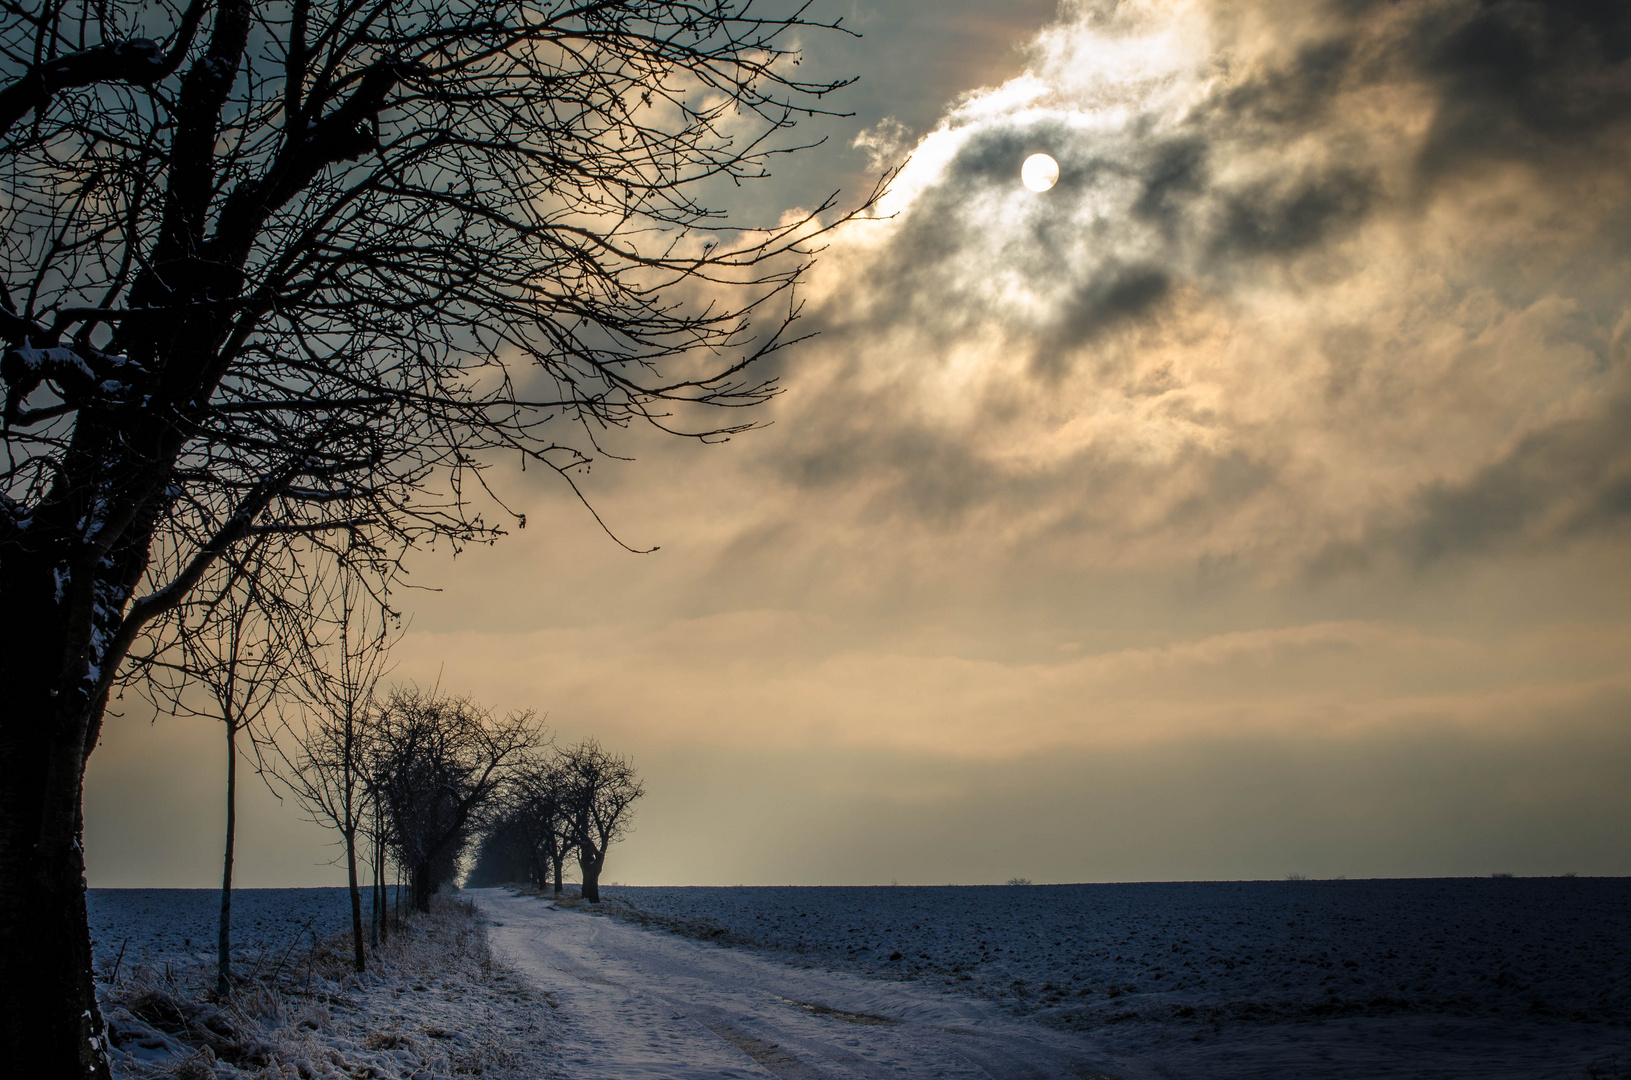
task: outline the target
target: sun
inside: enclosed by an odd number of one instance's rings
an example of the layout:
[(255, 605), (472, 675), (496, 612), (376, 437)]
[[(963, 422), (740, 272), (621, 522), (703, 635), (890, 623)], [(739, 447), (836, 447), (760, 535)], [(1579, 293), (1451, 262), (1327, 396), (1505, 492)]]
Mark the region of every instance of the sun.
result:
[(1022, 165), (1021, 172), (1022, 183), (1031, 191), (1040, 193), (1048, 190), (1056, 184), (1060, 174), (1059, 166), (1055, 159), (1044, 153), (1037, 153), (1026, 158)]

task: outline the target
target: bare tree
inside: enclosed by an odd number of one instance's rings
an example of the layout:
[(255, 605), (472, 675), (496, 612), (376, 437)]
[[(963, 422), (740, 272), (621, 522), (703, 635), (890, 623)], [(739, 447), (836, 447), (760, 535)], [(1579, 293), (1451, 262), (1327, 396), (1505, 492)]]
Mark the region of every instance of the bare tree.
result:
[(644, 795), (644, 789), (632, 764), (627, 758), (606, 753), (596, 739), (590, 738), (559, 753), (558, 766), (565, 790), (571, 842), (577, 854), (582, 876), (582, 895), (591, 902), (599, 902), (598, 883), (609, 847), (629, 831), (633, 803)]
[(573, 823), (568, 778), (556, 753), (552, 752), (525, 759), (514, 771), (505, 788), (499, 812), (483, 838), (473, 877), (492, 878), (491, 884), (525, 880), (545, 888), (553, 881), (553, 892), (561, 894), (563, 865), (572, 850)]
[(388, 651), (394, 640), (391, 613), (375, 602), (353, 570), (343, 564), (335, 578), (337, 587), (319, 624), (331, 623), (332, 639), (323, 642), (307, 635), (294, 688), (295, 710), (283, 718), (283, 733), (295, 737), (293, 749), (274, 739), (280, 765), (277, 775), (318, 823), (339, 831), (348, 878), (356, 971), (364, 971), (366, 963), (358, 867), (358, 840), (363, 831), (372, 792), (367, 763), (375, 689), (387, 670)]
[(262, 593), (264, 582), (257, 563), (263, 552), (253, 547), (247, 552), (230, 554), (195, 601), (182, 607), (167, 627), (173, 634), (150, 641), (155, 651), (140, 658), (151, 677), (144, 683), (156, 705), (176, 715), (206, 717), (223, 721), (226, 735), (226, 811), (223, 868), (217, 940), (217, 995), (224, 997), (231, 992), (231, 917), (235, 843), (238, 746), (239, 732), (249, 732), (258, 762), (260, 743), (255, 737), (256, 726), (273, 706), (291, 676), (291, 655), (281, 606)]
[(369, 769), (399, 862), (408, 869), (414, 908), (428, 911), (430, 895), (455, 877), (458, 858), (470, 836), (488, 824), (490, 812), (497, 810), (497, 797), (515, 767), (542, 737), (532, 712), (513, 713), (501, 719), (469, 700), (411, 688), (398, 688), (380, 708), (370, 731)]
[(774, 155), (797, 147), (784, 132), (840, 83), (801, 80), (783, 43), (811, 20), (761, 17), (741, 0), (270, 0), (17, 0), (0, 8), (0, 231), (8, 255), (0, 272), (0, 424), (8, 453), (0, 471), (0, 700), (0, 1037), (40, 1048), (53, 1074), (107, 1076), (84, 909), (80, 802), (85, 767), (123, 661), (136, 638), (184, 601), (222, 556), (258, 539), (286, 545), (284, 559), (360, 534), (384, 552), (425, 538), (486, 542), (502, 530), (471, 504), (487, 466), (512, 454), (574, 481), (612, 430), (635, 422), (706, 440), (750, 426), (700, 414), (764, 402), (776, 389), (753, 365), (794, 340), (792, 291), (829, 207), (772, 231), (744, 231), (701, 199), (764, 173)]
[(572, 851), (572, 824), (568, 780), (557, 755), (529, 762), (516, 777), (520, 828), (538, 863), (540, 887), (546, 884), (544, 871), (552, 879), (553, 893), (562, 894), (563, 863)]

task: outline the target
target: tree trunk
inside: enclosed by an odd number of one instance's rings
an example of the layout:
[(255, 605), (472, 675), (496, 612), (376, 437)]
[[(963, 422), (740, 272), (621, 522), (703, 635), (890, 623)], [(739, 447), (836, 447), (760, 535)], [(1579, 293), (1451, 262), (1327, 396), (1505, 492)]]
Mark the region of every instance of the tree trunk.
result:
[(594, 858), (580, 856), (579, 860), (582, 879), (582, 895), (585, 900), (595, 903), (600, 901), (598, 886), (599, 877), (603, 867), (604, 855)]
[(553, 858), (553, 892), (557, 897), (563, 893), (563, 885), (562, 881), (565, 856), (564, 852), (556, 854)]
[(382, 944), (388, 943), (391, 926), (392, 909), (391, 905), (394, 894), (386, 882), (385, 866), (385, 847), (383, 839), (379, 839), (380, 861), (379, 878), (382, 895), (380, 899), (380, 939)]
[(356, 971), (363, 972), (366, 966), (362, 925), (360, 889), (358, 878), (355, 846), (356, 828), (354, 827), (345, 832), (346, 853), (354, 946), (354, 965)]
[(217, 971), (216, 992), (218, 997), (225, 999), (231, 992), (231, 905), (235, 834), (235, 792), (236, 756), (235, 745), (236, 725), (230, 717), (226, 721), (228, 748), (226, 827), (224, 859), (217, 946)]
[(384, 881), (382, 861), (382, 845), (377, 833), (374, 839), (374, 849), (371, 861), (371, 945), (377, 951), (383, 941), (382, 926), (384, 911), (383, 891)]
[[(39, 629), (14, 626), (8, 637), (14, 645), (0, 670), (0, 784), (0, 1043), (30, 1060), (29, 1076), (109, 1078), (104, 1024), (96, 1002), (86, 907), (80, 800), (90, 709), (62, 702), (38, 672), (59, 668), (60, 657), (41, 656), (24, 641)], [(16, 598), (8, 595), (7, 621), (24, 622), (23, 612), (44, 610), (44, 605), (11, 605)]]
[(428, 913), (432, 884), (431, 864), (429, 860), (420, 860), (414, 864), (411, 874), (412, 904), (414, 910)]

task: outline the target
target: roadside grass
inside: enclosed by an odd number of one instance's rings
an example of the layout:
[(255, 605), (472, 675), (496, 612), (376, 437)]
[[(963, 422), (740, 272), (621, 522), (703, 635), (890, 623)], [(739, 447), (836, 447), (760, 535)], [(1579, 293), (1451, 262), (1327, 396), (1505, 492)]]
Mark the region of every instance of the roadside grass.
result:
[(550, 1001), (492, 958), (484, 920), (470, 901), (436, 897), (429, 913), (409, 917), (371, 957), (366, 973), (352, 971), (350, 933), (292, 942), (280, 952), (270, 950), (235, 978), (232, 992), (225, 1000), (215, 997), (213, 965), (132, 965), (97, 987), (113, 1050), (109, 1054), (115, 1077), (208, 1080), (231, 1078), (323, 1080), (525, 1076), (536, 1074), (535, 1060), (543, 1050)]

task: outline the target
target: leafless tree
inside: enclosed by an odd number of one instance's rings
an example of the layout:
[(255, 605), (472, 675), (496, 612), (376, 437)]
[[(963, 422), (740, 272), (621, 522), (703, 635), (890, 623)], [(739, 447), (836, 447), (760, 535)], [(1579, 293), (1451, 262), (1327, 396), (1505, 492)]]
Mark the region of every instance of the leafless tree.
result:
[(280, 767), (276, 774), (318, 823), (329, 826), (339, 832), (348, 875), (356, 971), (365, 970), (366, 961), (358, 868), (358, 839), (363, 836), (372, 790), (367, 762), (376, 687), (388, 670), (388, 653), (395, 637), (391, 612), (377, 604), (351, 568), (343, 565), (333, 579), (336, 587), (315, 626), (332, 632), (327, 641), (306, 634), (293, 687), (293, 708), (283, 716), (282, 740), (272, 739)]
[(567, 774), (563, 771), (557, 754), (552, 751), (527, 758), (515, 769), (504, 790), (499, 813), (484, 837), (473, 876), (480, 874), (494, 878), (491, 884), (525, 880), (544, 888), (552, 883), (555, 894), (561, 894), (563, 867), (572, 850), (572, 820)]
[(292, 654), (283, 607), (263, 592), (264, 579), (257, 565), (264, 552), (253, 546), (247, 551), (230, 553), (191, 602), (180, 607), (166, 628), (172, 633), (150, 639), (153, 651), (139, 658), (150, 677), (143, 684), (156, 706), (174, 715), (206, 717), (223, 721), (226, 735), (226, 813), (223, 870), (217, 941), (217, 995), (224, 997), (231, 992), (231, 912), (235, 846), (238, 734), (248, 732), (258, 762), (262, 743), (256, 736), (257, 725), (265, 718), (292, 677)]
[(613, 430), (635, 422), (706, 440), (750, 426), (707, 410), (755, 405), (776, 392), (754, 364), (796, 339), (791, 292), (830, 209), (768, 231), (741, 230), (703, 198), (764, 173), (774, 155), (797, 147), (786, 130), (840, 83), (802, 80), (783, 42), (817, 24), (802, 16), (762, 17), (744, 0), (13, 0), (0, 7), (0, 237), (0, 374), (6, 459), (0, 466), (0, 699), (0, 1037), (40, 1048), (53, 1075), (108, 1075), (84, 910), (80, 804), (84, 770), (125, 657), (138, 637), (181, 605), (224, 555), (258, 540), (283, 544), (285, 560), (361, 538), (383, 553), (429, 538), (482, 543), (502, 531), (472, 500), (492, 463), (513, 456), (575, 481)]
[(592, 902), (599, 902), (598, 885), (609, 847), (629, 831), (633, 803), (644, 795), (644, 789), (632, 764), (627, 758), (606, 753), (596, 739), (590, 738), (560, 752), (557, 763), (567, 805), (571, 844), (577, 855), (581, 871), (583, 897)]
[(408, 869), (414, 908), (428, 911), (430, 895), (455, 877), (458, 858), (470, 836), (485, 826), (512, 771), (541, 739), (541, 731), (532, 712), (513, 713), (501, 719), (469, 700), (409, 687), (396, 689), (379, 709), (370, 730), (369, 771), (384, 814), (387, 835), (400, 863)]

